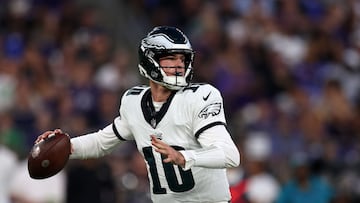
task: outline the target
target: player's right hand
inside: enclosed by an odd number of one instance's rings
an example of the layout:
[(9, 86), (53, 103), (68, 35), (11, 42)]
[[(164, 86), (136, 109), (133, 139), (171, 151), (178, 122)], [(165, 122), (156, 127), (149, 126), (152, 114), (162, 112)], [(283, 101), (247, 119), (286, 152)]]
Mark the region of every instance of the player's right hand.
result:
[(62, 130), (60, 129), (56, 129), (53, 131), (47, 131), (42, 134), (36, 138), (38, 139), (35, 140), (35, 144), (39, 143), (40, 142), (48, 137), (53, 134), (58, 133), (62, 133)]
[[(36, 144), (42, 141), (50, 136), (50, 135), (58, 133), (63, 133), (61, 129), (56, 129), (53, 131), (47, 131), (42, 134), (39, 136), (37, 138), (35, 142), (35, 144)], [(74, 151), (73, 146), (71, 143), (71, 155)]]

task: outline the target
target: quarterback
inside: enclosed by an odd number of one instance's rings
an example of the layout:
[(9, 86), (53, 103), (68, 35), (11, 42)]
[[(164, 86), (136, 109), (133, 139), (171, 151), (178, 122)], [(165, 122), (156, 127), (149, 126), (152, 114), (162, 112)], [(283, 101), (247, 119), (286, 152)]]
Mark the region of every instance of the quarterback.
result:
[[(109, 153), (119, 144), (128, 140), (135, 140), (138, 150), (144, 158), (147, 167), (152, 201), (156, 203), (197, 202), (217, 203), (230, 201), (231, 199), (226, 173), (226, 168), (239, 166), (240, 160), (240, 154), (227, 129), (223, 106), (223, 100), (220, 92), (214, 87), (208, 84), (202, 84), (190, 83), (193, 75), (193, 66), (194, 52), (187, 37), (177, 28), (165, 26), (153, 28), (141, 42), (139, 49), (139, 68), (141, 75), (149, 79), (149, 86), (136, 86), (126, 91), (122, 97), (119, 115), (112, 123), (97, 132), (71, 138), (72, 148), (71, 158), (76, 159), (94, 158), (103, 156)], [(48, 131), (38, 137), (38, 141), (43, 139), (53, 132)], [(54, 131), (62, 131), (58, 129)]]

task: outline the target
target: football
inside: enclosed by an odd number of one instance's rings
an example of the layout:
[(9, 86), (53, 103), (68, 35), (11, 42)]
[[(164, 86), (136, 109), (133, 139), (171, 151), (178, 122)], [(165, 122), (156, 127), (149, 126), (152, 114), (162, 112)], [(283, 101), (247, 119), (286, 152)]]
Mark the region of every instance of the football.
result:
[(34, 145), (31, 150), (28, 156), (28, 171), (31, 178), (36, 179), (44, 179), (52, 176), (56, 174), (64, 168), (69, 158), (71, 151), (71, 147), (70, 138), (68, 134), (64, 133), (55, 133), (50, 135), (45, 139)]

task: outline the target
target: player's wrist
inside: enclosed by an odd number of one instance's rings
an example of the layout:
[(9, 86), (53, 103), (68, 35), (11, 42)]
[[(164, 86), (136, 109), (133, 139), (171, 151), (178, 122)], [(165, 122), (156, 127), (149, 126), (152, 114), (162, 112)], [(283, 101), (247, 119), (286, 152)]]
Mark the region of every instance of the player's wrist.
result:
[(177, 164), (183, 168), (185, 167), (185, 163), (186, 163), (185, 159), (182, 153), (178, 152), (177, 163)]
[(185, 165), (181, 166), (183, 170), (188, 170), (195, 164), (195, 160), (194, 155), (191, 150), (182, 150), (180, 151), (179, 151), (182, 155), (184, 159), (184, 164)]

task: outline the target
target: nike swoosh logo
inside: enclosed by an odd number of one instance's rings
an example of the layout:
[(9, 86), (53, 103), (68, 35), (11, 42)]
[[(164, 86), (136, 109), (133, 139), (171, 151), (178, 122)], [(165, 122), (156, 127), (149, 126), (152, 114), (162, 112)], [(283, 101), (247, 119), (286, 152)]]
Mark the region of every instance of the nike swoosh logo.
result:
[(208, 95), (205, 97), (202, 98), (204, 99), (202, 100), (207, 101), (211, 93), (211, 90)]

